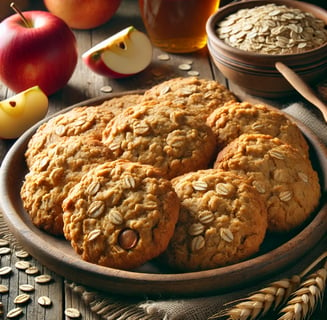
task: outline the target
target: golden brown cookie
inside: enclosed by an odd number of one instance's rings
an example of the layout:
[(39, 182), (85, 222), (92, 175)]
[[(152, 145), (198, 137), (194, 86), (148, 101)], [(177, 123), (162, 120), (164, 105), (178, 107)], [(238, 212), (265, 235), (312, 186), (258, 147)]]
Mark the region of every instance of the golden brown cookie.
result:
[(90, 138), (101, 140), (102, 131), (110, 120), (123, 109), (135, 104), (141, 99), (141, 95), (126, 95), (108, 100), (97, 106), (89, 106), (77, 107), (59, 115), (55, 116), (45, 123), (40, 126), (30, 140), (25, 154), (27, 164), (30, 168), (34, 161), (34, 157), (50, 144), (60, 140), (64, 137), (75, 136), (85, 136), (85, 138), (92, 137)]
[(248, 180), (233, 173), (211, 169), (188, 173), (172, 180), (173, 186), (181, 202), (179, 218), (173, 237), (167, 250), (164, 255), (169, 265), (181, 271), (194, 271), (214, 268), (238, 262), (251, 256), (257, 252), (264, 239), (267, 227), (267, 213), (265, 205), (258, 193), (250, 184)]
[(160, 170), (151, 166), (122, 160), (118, 160), (97, 166), (90, 170), (71, 191), (63, 203), (64, 215), (64, 230), (65, 236), (71, 243), (73, 248), (84, 260), (101, 265), (122, 269), (132, 269), (159, 255), (165, 250), (174, 231), (179, 209), (179, 200), (169, 180), (163, 178)]
[(244, 133), (255, 133), (271, 135), (271, 136), (279, 138), (297, 148), (304, 154), (308, 156), (309, 147), (302, 133), (296, 124), (289, 119), (283, 112), (273, 109), (261, 104), (252, 104), (248, 102), (231, 102), (226, 104), (222, 107), (213, 111), (207, 120), (207, 124), (212, 128), (217, 140), (218, 148), (221, 149), (237, 137)]
[(149, 164), (161, 169), (168, 178), (199, 169), (206, 168), (212, 159), (216, 148), (214, 135), (211, 130), (203, 121), (199, 121), (197, 117), (186, 109), (173, 107), (170, 102), (160, 103), (153, 101), (148, 101), (125, 110), (111, 121), (103, 132), (103, 143), (108, 146), (113, 152), (115, 157), (145, 164)]
[(59, 235), (63, 235), (62, 202), (70, 190), (80, 179), (83, 174), (96, 164), (108, 161), (112, 158), (112, 152), (99, 141), (90, 138), (86, 140), (82, 137), (64, 137), (59, 144), (54, 143), (37, 155), (34, 163), (25, 177), (21, 191), (21, 196), (24, 207), (30, 216), (34, 225), (52, 234)]
[(233, 171), (241, 174), (245, 174), (250, 179), (253, 186), (261, 193), (265, 200), (268, 210), (268, 230), (276, 232), (285, 232), (293, 229), (299, 226), (308, 219), (310, 215), (318, 205), (320, 196), (320, 186), (318, 176), (312, 167), (310, 160), (299, 151), (290, 145), (278, 139), (268, 135), (256, 134), (244, 134), (234, 140), (229, 144), (219, 153), (214, 167), (224, 170)]
[(168, 80), (152, 87), (144, 93), (144, 100), (150, 100), (167, 102), (168, 101), (180, 107), (184, 107), (198, 116), (205, 120), (213, 110), (222, 106), (224, 103), (237, 100), (234, 94), (227, 89), (226, 87), (214, 80), (202, 79), (195, 77), (188, 77), (184, 78), (180, 77)]

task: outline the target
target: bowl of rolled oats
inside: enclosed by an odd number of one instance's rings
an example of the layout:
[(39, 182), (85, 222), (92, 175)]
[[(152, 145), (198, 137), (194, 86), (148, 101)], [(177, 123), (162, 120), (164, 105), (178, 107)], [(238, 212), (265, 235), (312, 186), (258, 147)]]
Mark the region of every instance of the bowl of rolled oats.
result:
[(214, 63), (228, 80), (238, 86), (247, 93), (257, 96), (275, 98), (293, 94), (294, 90), (278, 71), (274, 65), (278, 61), (284, 63), (295, 71), (306, 81), (311, 84), (319, 81), (327, 74), (327, 11), (320, 7), (306, 2), (291, 0), (251, 0), (247, 1), (238, 1), (222, 7), (207, 20), (208, 49)]

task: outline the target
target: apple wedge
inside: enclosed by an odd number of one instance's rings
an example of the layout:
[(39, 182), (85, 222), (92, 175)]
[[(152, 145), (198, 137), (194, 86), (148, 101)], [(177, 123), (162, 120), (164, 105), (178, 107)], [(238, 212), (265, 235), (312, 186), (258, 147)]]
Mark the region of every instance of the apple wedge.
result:
[(93, 71), (98, 74), (112, 78), (122, 78), (136, 74), (142, 71), (151, 63), (153, 50), (152, 45), (147, 35), (132, 26), (130, 26), (94, 46), (83, 54), (82, 58), (85, 64)]
[(14, 139), (20, 136), (25, 131), (45, 116), (48, 110), (48, 96), (41, 90), (39, 86), (34, 86), (13, 96), (13, 97), (0, 101), (0, 138), (7, 139)]

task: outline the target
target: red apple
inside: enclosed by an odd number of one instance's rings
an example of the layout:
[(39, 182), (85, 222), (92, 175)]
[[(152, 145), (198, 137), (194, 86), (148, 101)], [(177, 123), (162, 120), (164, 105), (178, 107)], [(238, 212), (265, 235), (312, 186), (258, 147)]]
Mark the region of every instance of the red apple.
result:
[(12, 90), (17, 93), (33, 86), (38, 85), (48, 96), (65, 86), (75, 69), (78, 57), (75, 37), (72, 31), (63, 20), (48, 12), (44, 11), (27, 11), (22, 13), (26, 20), (24, 23), (20, 14), (15, 14), (4, 19), (0, 24), (0, 80)]
[(121, 0), (44, 0), (44, 4), (49, 11), (61, 18), (72, 28), (79, 29), (89, 29), (97, 27), (103, 24), (109, 20), (115, 13), (120, 6)]
[(113, 78), (120, 78), (130, 76), (138, 73), (144, 70), (152, 61), (152, 46), (148, 36), (144, 33), (139, 31), (132, 26), (130, 26), (101, 42), (85, 52), (82, 56), (83, 61), (90, 69), (99, 74)]

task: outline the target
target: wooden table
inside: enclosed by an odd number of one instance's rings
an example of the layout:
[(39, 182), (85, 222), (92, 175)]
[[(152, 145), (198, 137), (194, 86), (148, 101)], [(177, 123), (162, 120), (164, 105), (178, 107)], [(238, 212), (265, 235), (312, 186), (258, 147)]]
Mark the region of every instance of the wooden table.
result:
[[(190, 54), (170, 54), (170, 61), (161, 61), (157, 58), (161, 51), (154, 48), (153, 61), (150, 67), (139, 75), (125, 79), (113, 80), (97, 75), (88, 69), (80, 59), (74, 73), (67, 86), (50, 97), (49, 115), (66, 107), (87, 99), (104, 95), (103, 88), (107, 86), (111, 87), (114, 93), (138, 89), (144, 89), (169, 78), (180, 76), (187, 76), (187, 72), (177, 68), (179, 64), (192, 60), (192, 70), (199, 71), (200, 77), (214, 79), (226, 85), (243, 99), (257, 100), (257, 97), (246, 97), (238, 88), (231, 86), (211, 63), (206, 48), (198, 52)], [(41, 273), (51, 274), (53, 281), (49, 284), (37, 284), (29, 302), (23, 306), (23, 315), (18, 319), (41, 320), (50, 320), (64, 318), (64, 310), (70, 306), (81, 310), (82, 319), (89, 320), (100, 319), (83, 303), (78, 294), (73, 293), (69, 286), (65, 284), (65, 279), (44, 267), (31, 257), (28, 261), (39, 268)], [(144, 30), (136, 0), (123, 0), (117, 14), (106, 24), (96, 29), (84, 31), (74, 30), (78, 44), (79, 56), (88, 49), (95, 44), (129, 25), (133, 25), (140, 30)], [(15, 307), (14, 298), (20, 293), (18, 285), (31, 282), (30, 278), (15, 267), (15, 263), (19, 260), (14, 253), (1, 255), (1, 266), (12, 266), (12, 272), (7, 276), (1, 276), (0, 282), (9, 286), (9, 293), (0, 295), (3, 305), (4, 314)], [(0, 140), (0, 163), (8, 150), (15, 141), (9, 140)], [(51, 297), (52, 306), (47, 308), (41, 307), (37, 302), (37, 298), (43, 295)], [(7, 87), (0, 83), (0, 99), (2, 100), (14, 94)], [(30, 9), (44, 9), (41, 1), (30, 1), (33, 3)], [(279, 105), (291, 102), (290, 101), (270, 101), (271, 104)], [(326, 313), (326, 298), (324, 306), (321, 316)], [(0, 238), (6, 238), (6, 232), (2, 232)], [(298, 100), (299, 96), (295, 96), (290, 99)], [(15, 240), (11, 245), (12, 249), (15, 245)], [(2, 230), (7, 229), (2, 224)]]

